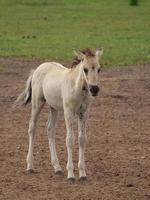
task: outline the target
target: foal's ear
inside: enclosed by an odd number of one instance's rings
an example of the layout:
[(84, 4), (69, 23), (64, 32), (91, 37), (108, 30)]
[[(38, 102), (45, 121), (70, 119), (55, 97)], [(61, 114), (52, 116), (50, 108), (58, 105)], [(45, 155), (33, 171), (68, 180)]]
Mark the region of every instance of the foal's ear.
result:
[(84, 59), (84, 55), (80, 50), (76, 49), (75, 48), (74, 53), (77, 57), (79, 60), (83, 60)]
[(95, 53), (96, 56), (101, 57), (103, 54), (103, 48), (100, 48), (96, 50)]

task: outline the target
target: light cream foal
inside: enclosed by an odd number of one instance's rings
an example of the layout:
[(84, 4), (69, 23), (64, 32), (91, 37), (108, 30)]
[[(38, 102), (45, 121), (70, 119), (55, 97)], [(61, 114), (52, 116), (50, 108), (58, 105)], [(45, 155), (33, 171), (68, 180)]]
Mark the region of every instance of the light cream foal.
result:
[(79, 116), (78, 117), (79, 137), (78, 135), (79, 147), (79, 160), (78, 164), (79, 172), (79, 176), (80, 180), (86, 180), (85, 163), (85, 159), (84, 155), (85, 149), (86, 132), (85, 127), (87, 115), (87, 109), (89, 105), (89, 101), (91, 96), (97, 96), (99, 91), (99, 86), (98, 86), (101, 67), (99, 63), (99, 59), (103, 52), (102, 50), (98, 50), (94, 51), (87, 49), (88, 50), (81, 51), (77, 50), (75, 51), (76, 59), (74, 60), (73, 67), (69, 69), (58, 63), (53, 62), (45, 63), (41, 64), (36, 70), (32, 71), (27, 81), (25, 90), (21, 93), (16, 101), (16, 105), (26, 105), (31, 99), (32, 103), (32, 109), (28, 132), (29, 134), (29, 147), (27, 157), (27, 169), (28, 173), (33, 173), (33, 149), (35, 134), (35, 129), (38, 116), (46, 100), (49, 105), (50, 109), (50, 113), (48, 121), (48, 134), (49, 144), (51, 156), (51, 162), (54, 168), (56, 174), (61, 174), (62, 170), (57, 156), (55, 144), (55, 127), (58, 111), (59, 110), (64, 109), (64, 114), (67, 132), (66, 141), (68, 156), (67, 168), (68, 174), (68, 179), (72, 182), (75, 180), (73, 163), (72, 156), (72, 152), (74, 141), (73, 124), (75, 115)]

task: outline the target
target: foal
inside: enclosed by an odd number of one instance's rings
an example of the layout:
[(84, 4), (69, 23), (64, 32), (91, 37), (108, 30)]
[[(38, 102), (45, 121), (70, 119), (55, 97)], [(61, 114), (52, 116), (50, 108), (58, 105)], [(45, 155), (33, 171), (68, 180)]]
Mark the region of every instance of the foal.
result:
[(75, 115), (77, 115), (78, 119), (79, 137), (78, 135), (79, 147), (79, 160), (78, 164), (79, 172), (79, 176), (80, 180), (86, 180), (85, 163), (85, 159), (84, 155), (85, 149), (86, 132), (85, 128), (86, 118), (87, 117), (86, 112), (89, 105), (90, 96), (97, 96), (99, 91), (98, 83), (99, 79), (99, 75), (101, 68), (99, 62), (99, 58), (103, 52), (102, 50), (98, 50), (94, 51), (89, 49), (82, 51), (76, 50), (75, 52), (76, 58), (73, 63), (73, 67), (69, 69), (58, 63), (53, 62), (45, 63), (41, 64), (36, 70), (32, 71), (27, 81), (25, 90), (20, 94), (16, 101), (16, 105), (25, 105), (31, 101), (32, 105), (31, 119), (30, 119), (28, 132), (29, 136), (29, 147), (27, 157), (27, 169), (28, 173), (33, 173), (33, 149), (35, 134), (35, 129), (38, 116), (46, 100), (49, 105), (50, 109), (50, 113), (48, 121), (48, 128), (47, 132), (48, 134), (49, 144), (51, 156), (51, 162), (54, 168), (56, 174), (61, 174), (62, 170), (57, 156), (55, 144), (55, 127), (58, 111), (59, 110), (64, 109), (64, 114), (67, 132), (66, 141), (68, 156), (67, 168), (68, 174), (68, 178), (71, 182), (75, 180), (73, 163), (72, 158), (72, 150), (74, 142), (73, 123)]

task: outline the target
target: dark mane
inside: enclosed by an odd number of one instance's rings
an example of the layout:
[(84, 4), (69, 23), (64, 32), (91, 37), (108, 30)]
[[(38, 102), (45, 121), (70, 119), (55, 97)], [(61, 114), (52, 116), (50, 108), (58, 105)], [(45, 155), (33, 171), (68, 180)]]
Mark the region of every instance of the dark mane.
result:
[(81, 61), (81, 60), (76, 57), (78, 56), (74, 57), (74, 60), (72, 61), (71, 68), (73, 68), (77, 66)]
[(94, 50), (92, 50), (88, 48), (81, 51), (81, 52), (87, 56), (87, 57), (91, 57), (95, 56), (94, 52), (92, 51)]
[[(81, 51), (81, 52), (88, 57), (94, 57), (95, 55), (93, 51), (90, 49), (88, 48)], [(71, 65), (71, 68), (73, 68), (77, 66), (81, 61), (81, 59), (80, 59), (76, 56), (73, 61)]]

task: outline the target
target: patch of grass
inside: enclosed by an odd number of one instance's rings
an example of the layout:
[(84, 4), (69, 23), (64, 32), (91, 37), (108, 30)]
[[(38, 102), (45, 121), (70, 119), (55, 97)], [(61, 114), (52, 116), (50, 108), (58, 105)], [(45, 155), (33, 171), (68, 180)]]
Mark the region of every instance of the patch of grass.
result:
[(18, 56), (43, 58), (71, 60), (73, 52), (72, 48), (80, 48), (80, 49), (88, 47), (93, 48), (103, 47), (104, 49), (103, 64), (109, 66), (119, 66), (150, 62), (150, 39), (149, 35), (150, 31), (150, 14), (149, 10), (150, 4), (150, 0), (145, 0), (141, 1), (140, 6), (134, 7), (130, 6), (128, 2), (123, 0), (92, 0), (94, 1), (88, 0), (83, 1), (81, 0), (32, 0), (0, 0), (0, 56)]
[(130, 0), (130, 5), (135, 6), (139, 5), (138, 4), (138, 0)]

